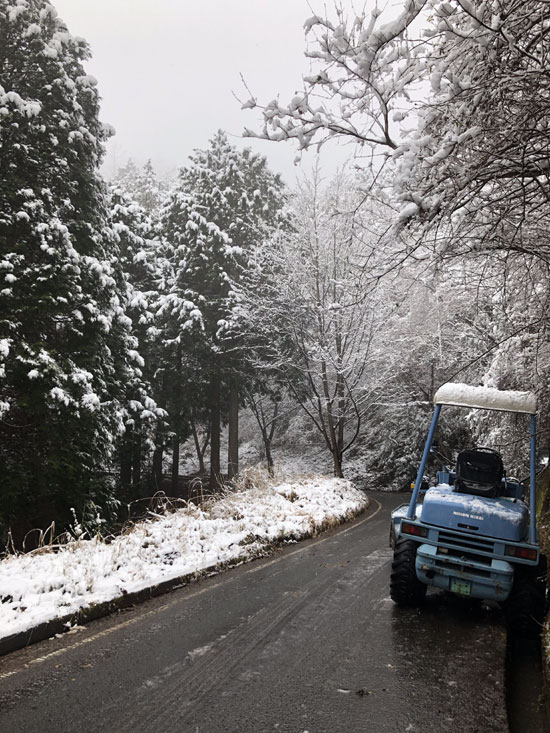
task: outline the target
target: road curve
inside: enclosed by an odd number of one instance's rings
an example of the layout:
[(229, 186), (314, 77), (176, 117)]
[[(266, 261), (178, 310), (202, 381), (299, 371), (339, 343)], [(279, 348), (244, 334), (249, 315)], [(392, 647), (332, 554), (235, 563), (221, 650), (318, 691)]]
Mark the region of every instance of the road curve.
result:
[(387, 595), (391, 554), (387, 544), (390, 509), (403, 500), (398, 496), (372, 492), (369, 511), (354, 522), (317, 538), (284, 548), (273, 557), (245, 565), (87, 626), (81, 631), (0, 658), (0, 731), (27, 732), (34, 730), (79, 733), (110, 731), (217, 733), (260, 733), (271, 731), (294, 733), (461, 732), (507, 732), (504, 693), (505, 630), (499, 613), (431, 592), (423, 609), (396, 609)]

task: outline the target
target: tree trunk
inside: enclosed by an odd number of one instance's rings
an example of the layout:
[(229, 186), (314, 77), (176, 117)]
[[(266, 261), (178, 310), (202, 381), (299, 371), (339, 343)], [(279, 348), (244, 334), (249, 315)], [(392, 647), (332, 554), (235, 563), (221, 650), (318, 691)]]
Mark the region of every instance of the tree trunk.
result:
[(238, 464), (239, 460), (238, 441), (239, 419), (239, 390), (236, 382), (232, 382), (230, 389), (229, 421), (228, 430), (228, 477), (230, 481), (238, 476)]
[(142, 441), (140, 435), (136, 434), (134, 438), (133, 448), (132, 465), (132, 484), (134, 487), (140, 484), (141, 478), (141, 457)]
[(273, 410), (272, 418), (270, 422), (266, 417), (263, 405), (260, 399), (256, 402), (253, 392), (248, 392), (248, 403), (254, 414), (259, 427), (264, 445), (266, 461), (269, 475), (274, 476), (274, 464), (271, 451), (271, 447), (278, 420), (279, 404), (272, 396)]
[(266, 459), (268, 470), (269, 475), (272, 476), (274, 475), (274, 464), (271, 451), (271, 441), (269, 438), (265, 438), (264, 443), (266, 454)]
[(220, 404), (220, 383), (219, 376), (216, 372), (211, 379), (210, 402), (210, 421), (211, 437), (210, 441), (211, 447), (210, 470), (210, 488), (213, 492), (218, 489), (221, 483), (220, 456), (220, 431), (221, 427)]
[(204, 458), (205, 454), (210, 442), (210, 438), (211, 434), (210, 424), (206, 425), (205, 434), (203, 443), (200, 449), (199, 460), (199, 465), (201, 473), (205, 473), (206, 471), (204, 462)]
[(201, 447), (199, 437), (194, 418), (191, 418), (190, 422), (194, 443), (198, 461), (199, 465), (199, 473), (205, 473), (204, 456), (204, 449)]
[(343, 478), (342, 465), (342, 455), (340, 451), (336, 448), (332, 452), (333, 458), (333, 468), (334, 476), (339, 478)]
[(336, 435), (336, 441), (334, 454), (336, 455), (336, 461), (334, 466), (335, 476), (339, 477), (343, 477), (343, 473), (342, 469), (344, 446), (345, 428), (345, 418), (344, 383), (344, 379), (343, 374), (339, 371), (337, 379), (337, 392), (338, 398), (337, 402), (338, 408), (338, 415)]
[(179, 487), (179, 450), (180, 446), (179, 441), (179, 436), (175, 435), (173, 438), (172, 465), (172, 480), (171, 484), (172, 488), (172, 493), (174, 496), (178, 493)]
[(152, 471), (152, 475), (155, 491), (161, 486), (162, 478), (162, 474), (163, 454), (164, 450), (162, 446), (156, 446), (153, 455)]
[[(180, 389), (176, 388), (173, 401), (172, 410), (172, 424), (174, 428), (174, 434), (172, 442), (172, 454), (171, 487), (172, 495), (177, 496), (179, 492), (179, 468), (180, 446), (180, 433), (182, 416), (181, 393)], [(182, 344), (179, 340), (175, 354), (175, 374), (178, 382), (181, 371), (182, 359)]]
[(131, 445), (127, 435), (122, 443), (120, 451), (120, 480), (122, 487), (127, 488), (131, 486), (132, 480), (132, 458)]

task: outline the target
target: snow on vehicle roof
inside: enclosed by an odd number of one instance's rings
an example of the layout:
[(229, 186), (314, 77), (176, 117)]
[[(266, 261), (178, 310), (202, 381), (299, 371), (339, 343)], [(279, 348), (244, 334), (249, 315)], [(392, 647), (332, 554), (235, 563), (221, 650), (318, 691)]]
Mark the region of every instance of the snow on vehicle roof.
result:
[(533, 392), (510, 391), (504, 391), (482, 386), (475, 387), (459, 383), (448, 383), (441, 386), (437, 391), (434, 398), (434, 404), (442, 404), (466, 407), (534, 414), (537, 406), (536, 396)]

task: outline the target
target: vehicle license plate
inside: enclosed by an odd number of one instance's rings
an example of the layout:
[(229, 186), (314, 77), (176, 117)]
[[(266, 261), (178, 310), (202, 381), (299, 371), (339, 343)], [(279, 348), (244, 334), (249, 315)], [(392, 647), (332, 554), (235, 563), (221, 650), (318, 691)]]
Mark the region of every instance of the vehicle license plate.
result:
[(471, 591), (471, 581), (462, 580), (451, 578), (450, 585), (450, 591), (458, 594), (465, 595), (470, 595)]

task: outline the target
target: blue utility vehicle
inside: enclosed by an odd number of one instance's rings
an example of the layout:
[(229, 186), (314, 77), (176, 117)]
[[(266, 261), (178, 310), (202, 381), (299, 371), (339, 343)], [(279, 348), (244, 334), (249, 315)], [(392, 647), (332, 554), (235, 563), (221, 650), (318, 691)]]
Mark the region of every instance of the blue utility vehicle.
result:
[[(500, 390), (449, 383), (437, 390), (434, 400), (435, 410), (410, 502), (393, 510), (390, 538), (394, 551), (390, 587), (390, 596), (400, 607), (422, 603), (428, 586), (434, 586), (462, 596), (502, 602), (510, 631), (520, 636), (533, 637), (540, 633), (546, 605), (546, 558), (541, 554), (536, 525), (536, 397), (532, 393)], [(491, 449), (479, 448), (459, 452), (455, 470), (446, 469), (439, 472), (437, 485), (425, 491), (423, 501), (420, 501), (422, 482), (441, 409), (445, 404), (471, 409), (498, 410), (530, 415), (530, 463), (529, 502), (525, 500), (526, 489), (519, 480), (506, 477), (500, 455)]]

